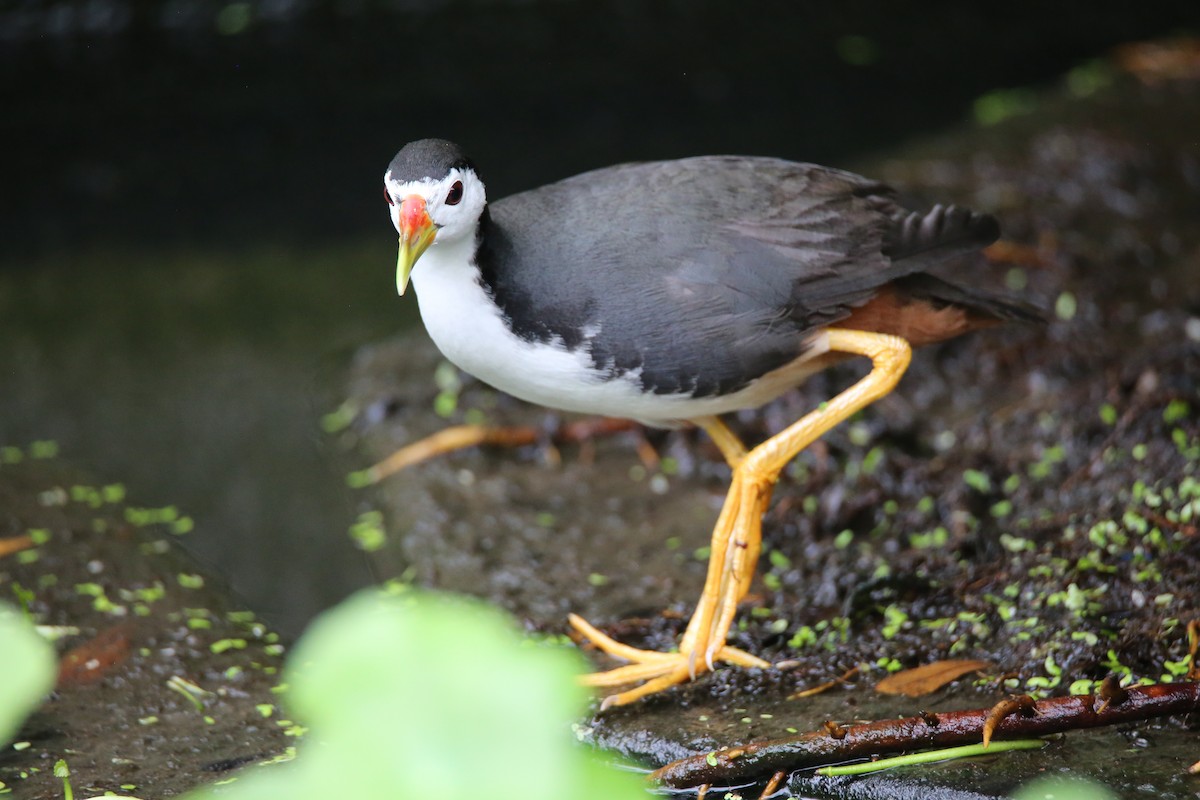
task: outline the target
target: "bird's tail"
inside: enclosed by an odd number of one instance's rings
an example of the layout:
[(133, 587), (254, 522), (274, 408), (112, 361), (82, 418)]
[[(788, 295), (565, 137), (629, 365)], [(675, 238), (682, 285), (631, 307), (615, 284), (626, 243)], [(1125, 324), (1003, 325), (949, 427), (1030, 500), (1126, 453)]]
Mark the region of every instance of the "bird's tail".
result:
[(954, 205), (935, 205), (929, 211), (897, 214), (885, 239), (884, 251), (906, 274), (894, 280), (893, 285), (911, 297), (928, 301), (937, 306), (958, 306), (969, 312), (980, 323), (986, 324), (988, 320), (1038, 322), (1045, 316), (1038, 308), (1016, 297), (972, 283), (966, 286), (955, 278), (954, 264), (944, 263), (975, 252), (998, 240), (1001, 227), (994, 216)]
[(906, 265), (918, 271), (929, 265), (960, 255), (978, 250), (996, 241), (1000, 234), (999, 222), (992, 215), (953, 205), (947, 206), (935, 205), (927, 212), (913, 212), (896, 216), (884, 242), (884, 253), (894, 262), (915, 260), (920, 263)]
[(935, 306), (954, 306), (961, 307), (982, 320), (1011, 321), (1030, 323), (1039, 323), (1045, 320), (1045, 313), (1036, 306), (1005, 292), (979, 287), (967, 287), (927, 273), (919, 273), (903, 276), (892, 283), (907, 296), (928, 301)]

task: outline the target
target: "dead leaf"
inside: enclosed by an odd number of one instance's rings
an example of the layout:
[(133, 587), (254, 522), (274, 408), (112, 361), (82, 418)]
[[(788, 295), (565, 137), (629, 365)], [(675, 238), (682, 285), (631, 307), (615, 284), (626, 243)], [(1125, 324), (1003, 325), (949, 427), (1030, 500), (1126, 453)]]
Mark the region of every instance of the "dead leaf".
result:
[(1052, 244), (1048, 247), (1042, 244), (1034, 246), (1003, 240), (996, 242), (984, 249), (984, 254), (989, 263), (999, 265), (1013, 265), (1038, 269), (1048, 269), (1054, 266), (1057, 256)]
[(131, 626), (126, 622), (100, 632), (90, 640), (74, 648), (61, 657), (57, 684), (59, 688), (70, 685), (85, 685), (97, 682), (107, 674), (112, 668), (125, 663), (131, 648)]
[(1114, 51), (1115, 61), (1119, 67), (1133, 74), (1146, 85), (1154, 85), (1164, 81), (1193, 79), (1200, 74), (1200, 38), (1182, 36), (1171, 40), (1133, 43), (1120, 46)]
[(964, 675), (985, 669), (991, 666), (988, 662), (980, 660), (943, 660), (893, 674), (876, 683), (876, 691), (885, 694), (899, 694), (914, 698), (929, 694)]
[(34, 546), (32, 538), (28, 535), (14, 537), (0, 538), (0, 558), (23, 550), (29, 549)]

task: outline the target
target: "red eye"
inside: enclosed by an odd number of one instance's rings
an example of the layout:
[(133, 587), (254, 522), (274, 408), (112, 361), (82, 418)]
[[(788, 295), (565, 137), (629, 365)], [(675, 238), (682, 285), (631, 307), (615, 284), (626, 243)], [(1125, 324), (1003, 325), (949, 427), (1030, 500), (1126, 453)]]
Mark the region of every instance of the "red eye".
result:
[(385, 199), (389, 206), (394, 205), (393, 201), (385, 186), (384, 195)]
[(461, 181), (456, 181), (451, 187), (447, 194), (445, 201), (445, 205), (456, 205), (462, 200), (463, 192), (463, 185)]

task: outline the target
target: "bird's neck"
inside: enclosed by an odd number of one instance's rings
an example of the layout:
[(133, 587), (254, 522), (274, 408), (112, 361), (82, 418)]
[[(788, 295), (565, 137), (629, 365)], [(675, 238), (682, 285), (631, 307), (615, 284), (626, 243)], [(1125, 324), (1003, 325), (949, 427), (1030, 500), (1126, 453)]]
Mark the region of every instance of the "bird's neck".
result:
[(490, 216), (485, 207), (475, 237), (465, 236), (452, 240), (437, 240), (421, 257), (414, 267), (411, 278), (419, 297), (424, 293), (428, 294), (437, 288), (449, 288), (464, 283), (478, 283), (479, 271), (476, 262), (477, 256), (485, 229), (491, 227)]
[(485, 205), (477, 226), (477, 231), (475, 239), (475, 248), (471, 258), (478, 271), (479, 278), (490, 294), (494, 291), (495, 272), (492, 245), (504, 239), (503, 233), (493, 220), (489, 207)]
[(438, 241), (424, 253), (413, 270), (412, 277), (422, 318), (428, 333), (443, 355), (461, 369), (495, 386), (505, 386), (510, 392), (535, 401), (542, 396), (536, 388), (554, 383), (548, 378), (534, 376), (513, 387), (510, 377), (514, 364), (521, 364), (528, 346), (515, 336), (494, 299), (484, 274), (493, 272), (480, 263), (491, 263), (487, 255), (490, 240), (486, 238), (496, 228), (485, 212), (475, 237)]
[(513, 249), (511, 240), (505, 228), (494, 220), (486, 205), (477, 226), (476, 247), (471, 260), (476, 268), (476, 279), (486, 292), (501, 308), (503, 315), (509, 316), (507, 296), (512, 278), (513, 267), (517, 262), (517, 255)]
[(435, 241), (417, 261), (411, 275), (422, 317), (429, 333), (445, 354), (457, 363), (455, 355), (461, 348), (467, 346), (471, 331), (480, 315), (494, 315), (496, 311), (482, 282), (477, 260), (482, 234), (492, 223), (483, 221), (489, 216), (485, 211), (475, 235)]

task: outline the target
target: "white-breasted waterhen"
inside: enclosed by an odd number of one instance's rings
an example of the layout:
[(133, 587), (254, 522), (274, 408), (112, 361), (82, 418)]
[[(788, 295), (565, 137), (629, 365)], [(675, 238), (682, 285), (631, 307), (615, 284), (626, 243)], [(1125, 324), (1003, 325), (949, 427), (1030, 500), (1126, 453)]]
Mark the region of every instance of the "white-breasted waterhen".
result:
[[(738, 603), (750, 586), (760, 548), (761, 520), (784, 465), (822, 434), (893, 389), (910, 361), (911, 347), (941, 341), (1002, 320), (1033, 316), (1029, 308), (978, 288), (971, 275), (947, 281), (927, 270), (992, 243), (1000, 232), (995, 218), (951, 205), (916, 214), (896, 205), (890, 188), (848, 172), (770, 158), (721, 156), (621, 165), (593, 171), (489, 203), (479, 173), (457, 144), (426, 138), (401, 148), (385, 172), (385, 194), (399, 238), (397, 289), (403, 295), (411, 277), (427, 331), (446, 358), (471, 375), (522, 400), (562, 410), (637, 420), (656, 427), (693, 423), (708, 432), (733, 470), (730, 488), (713, 533), (706, 585), (676, 652), (642, 651), (617, 642), (574, 615), (570, 623), (601, 650), (630, 664), (584, 678), (593, 687), (635, 687), (606, 697), (606, 705), (623, 704), (694, 678), (720, 661), (764, 668), (768, 662), (725, 643)], [(874, 367), (864, 378), (760, 445), (748, 449), (718, 418), (722, 413), (760, 407), (825, 367), (853, 355), (870, 358)], [(409, 447), (385, 469), (469, 444), (505, 440), (484, 430), (459, 427)]]

